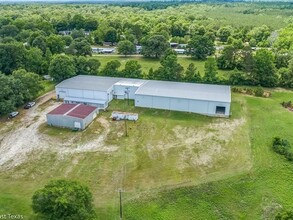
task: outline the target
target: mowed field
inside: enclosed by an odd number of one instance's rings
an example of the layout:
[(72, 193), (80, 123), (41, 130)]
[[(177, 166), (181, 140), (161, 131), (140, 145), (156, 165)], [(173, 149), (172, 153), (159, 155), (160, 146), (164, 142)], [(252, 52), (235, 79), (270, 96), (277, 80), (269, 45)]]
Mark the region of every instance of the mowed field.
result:
[[(107, 112), (102, 112), (84, 132), (74, 132), (47, 126), (41, 116), (59, 103), (52, 100), (39, 106), (33, 120), (27, 125), (19, 118), (7, 123), (4, 119), (0, 128), (1, 132), (0, 151), (7, 141), (5, 137), (22, 126), (30, 132), (26, 147), (20, 144), (17, 134), (15, 137), (17, 146), (21, 146), (11, 159), (1, 165), (0, 182), (0, 213), (24, 214), (25, 219), (35, 219), (30, 206), (34, 191), (44, 186), (50, 179), (65, 178), (79, 181), (89, 186), (94, 196), (94, 203), (99, 219), (119, 219), (119, 199), (118, 190), (123, 188), (124, 219), (271, 219), (280, 207), (293, 207), (291, 193), (293, 189), (293, 165), (272, 151), (270, 146), (273, 137), (278, 135), (293, 142), (292, 130), (293, 124), (293, 113), (281, 107), (280, 102), (290, 100), (293, 96), (291, 91), (275, 90), (270, 98), (259, 98), (237, 94), (233, 94), (232, 115), (229, 119), (221, 118), (212, 118), (194, 114), (139, 108), (135, 108), (131, 101), (129, 106), (126, 101), (112, 101)], [(135, 122), (112, 121), (109, 117), (113, 109), (139, 113), (139, 120)], [(29, 151), (23, 151), (25, 147), (29, 148), (36, 143), (40, 143), (38, 148), (33, 148)], [(124, 135), (127, 126), (128, 138)], [(2, 157), (6, 151), (1, 151)], [(26, 113), (21, 113), (23, 118)], [(38, 138), (35, 143), (33, 138)], [(40, 123), (36, 127), (34, 123)]]
[[(155, 70), (160, 66), (160, 61), (159, 59), (149, 58), (143, 58), (145, 57), (138, 55), (140, 56), (134, 55), (130, 56), (114, 55), (99, 55), (93, 54), (93, 56), (101, 62), (100, 70), (101, 70), (106, 66), (107, 62), (114, 60), (118, 60), (121, 64), (120, 70), (124, 69), (126, 62), (130, 60), (136, 60), (141, 65), (141, 69), (143, 73), (147, 75), (151, 67), (154, 71)], [(197, 71), (199, 71), (201, 76), (205, 75), (204, 74), (204, 67), (205, 61), (196, 60), (191, 58), (191, 57), (179, 55), (178, 58), (178, 63), (183, 66), (184, 70), (185, 71), (190, 63), (193, 63), (197, 69)], [(222, 78), (227, 78), (229, 74), (230, 71), (228, 71), (218, 70), (219, 77)]]

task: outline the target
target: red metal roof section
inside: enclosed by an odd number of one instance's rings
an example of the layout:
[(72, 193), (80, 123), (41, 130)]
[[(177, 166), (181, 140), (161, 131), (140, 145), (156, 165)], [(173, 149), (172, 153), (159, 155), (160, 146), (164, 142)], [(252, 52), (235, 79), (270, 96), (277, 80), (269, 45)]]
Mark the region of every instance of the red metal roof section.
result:
[(62, 115), (63, 115), (70, 110), (76, 106), (78, 104), (62, 104), (47, 114)]
[(62, 104), (47, 114), (58, 115), (66, 115), (83, 119), (85, 118), (94, 111), (96, 110), (96, 107), (84, 105), (82, 104)]
[(83, 119), (85, 118), (94, 111), (96, 110), (96, 107), (85, 105), (81, 104), (72, 111), (67, 114), (69, 116), (75, 117)]

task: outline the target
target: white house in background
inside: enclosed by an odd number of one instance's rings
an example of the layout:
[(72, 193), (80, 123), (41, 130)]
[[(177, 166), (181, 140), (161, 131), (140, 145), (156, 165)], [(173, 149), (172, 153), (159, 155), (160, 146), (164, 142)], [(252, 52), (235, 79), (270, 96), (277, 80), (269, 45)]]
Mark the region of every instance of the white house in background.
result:
[(107, 54), (114, 53), (115, 52), (115, 48), (100, 48), (92, 47), (92, 52), (95, 53), (101, 53), (99, 54), (109, 53)]
[(174, 51), (178, 54), (185, 54), (186, 52), (186, 50), (184, 49), (174, 49)]
[(56, 86), (56, 92), (57, 98), (61, 98), (66, 103), (93, 105), (101, 109), (106, 109), (109, 103), (113, 98), (118, 99), (133, 99), (135, 102), (135, 106), (140, 107), (162, 109), (195, 113), (212, 116), (220, 116), (229, 117), (230, 113), (231, 97), (231, 86), (191, 83), (162, 81), (111, 77), (91, 76), (80, 75), (75, 77), (65, 80)]

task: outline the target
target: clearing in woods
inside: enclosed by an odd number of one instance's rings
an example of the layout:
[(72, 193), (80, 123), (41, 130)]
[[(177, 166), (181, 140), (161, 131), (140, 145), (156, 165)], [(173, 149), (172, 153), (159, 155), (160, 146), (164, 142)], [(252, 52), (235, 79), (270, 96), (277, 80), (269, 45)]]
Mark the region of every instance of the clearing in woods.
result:
[[(59, 104), (53, 101), (43, 102), (37, 107), (21, 114), (23, 118), (19, 118), (13, 122), (15, 128), (2, 130), (0, 148), (1, 156), (0, 192), (0, 211), (6, 213), (22, 213), (29, 218), (33, 217), (30, 205), (32, 195), (35, 190), (41, 187), (51, 179), (64, 178), (79, 180), (89, 186), (94, 195), (94, 202), (100, 216), (107, 219), (115, 218), (118, 208), (117, 190), (123, 187), (125, 201), (138, 196), (142, 193), (156, 191), (167, 188), (171, 189), (183, 186), (190, 186), (211, 181), (215, 181), (246, 172), (251, 168), (252, 164), (248, 127), (246, 101), (243, 96), (235, 95), (233, 99), (232, 110), (233, 114), (232, 118), (214, 118), (187, 113), (139, 108), (135, 108), (132, 101), (128, 106), (126, 101), (112, 101), (107, 112), (102, 112), (86, 130), (81, 132), (73, 132), (66, 129), (50, 127), (45, 122), (45, 114)], [(135, 122), (111, 121), (110, 115), (113, 110), (119, 110), (139, 113), (139, 120)], [(129, 136), (125, 137), (125, 127), (127, 127)]]

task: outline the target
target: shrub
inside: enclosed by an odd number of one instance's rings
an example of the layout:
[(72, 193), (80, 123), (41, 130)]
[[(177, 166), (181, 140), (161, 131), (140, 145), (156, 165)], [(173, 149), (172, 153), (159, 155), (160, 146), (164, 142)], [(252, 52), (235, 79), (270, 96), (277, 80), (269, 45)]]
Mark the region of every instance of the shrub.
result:
[(284, 155), (287, 160), (289, 161), (293, 161), (293, 154), (291, 151), (290, 153), (291, 146), (288, 140), (284, 139), (282, 139), (279, 137), (275, 137), (273, 141), (273, 145), (272, 147), (275, 152), (281, 155)]
[(263, 97), (264, 92), (263, 88), (259, 86), (259, 88), (258, 86), (255, 90), (255, 96), (259, 97)]
[(292, 105), (291, 101), (285, 102), (284, 101), (280, 104), (285, 108), (292, 108)]

